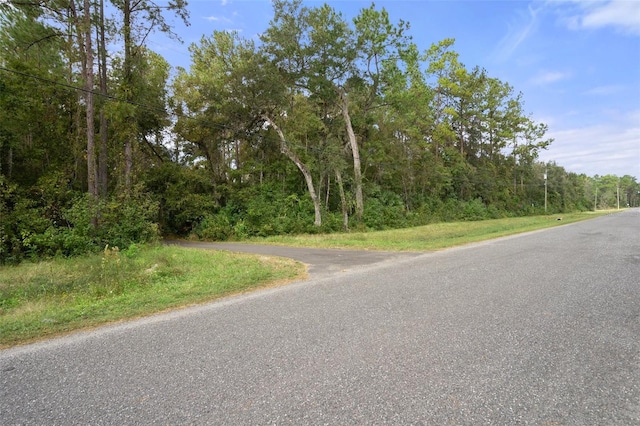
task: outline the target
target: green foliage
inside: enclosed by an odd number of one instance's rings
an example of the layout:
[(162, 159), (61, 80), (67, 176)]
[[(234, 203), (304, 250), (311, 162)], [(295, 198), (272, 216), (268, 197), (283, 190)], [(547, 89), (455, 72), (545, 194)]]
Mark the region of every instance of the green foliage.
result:
[(108, 244), (112, 246), (127, 247), (132, 244), (154, 242), (158, 239), (158, 229), (157, 225), (158, 211), (158, 203), (154, 201), (149, 193), (144, 192), (142, 186), (137, 185), (129, 193), (123, 192), (112, 197), (99, 205), (99, 218), (96, 235), (100, 244)]
[(407, 224), (406, 211), (402, 198), (394, 192), (389, 191), (385, 191), (378, 187), (369, 187), (370, 191), (367, 195), (365, 203), (365, 210), (363, 218), (365, 225), (368, 229), (379, 230), (404, 227)]
[(65, 233), (69, 225), (63, 212), (72, 204), (72, 193), (68, 188), (68, 183), (63, 176), (53, 174), (40, 179), (37, 186), (26, 189), (21, 189), (16, 185), (7, 184), (6, 179), (0, 175), (0, 212), (2, 216), (2, 225), (0, 233), (0, 263), (20, 261), (23, 257), (36, 257), (45, 255), (49, 256), (68, 252), (65, 248), (67, 244)]
[(261, 187), (251, 187), (239, 192), (229, 204), (213, 213), (207, 213), (195, 228), (193, 234), (198, 238), (210, 240), (244, 239), (249, 237), (312, 232), (318, 232), (313, 225), (314, 208), (311, 201), (306, 197), (295, 194), (286, 194), (272, 185)]
[(0, 263), (4, 263), (6, 261), (13, 261), (16, 253), (14, 251), (15, 231), (11, 225), (10, 216), (17, 186), (15, 185), (9, 184), (4, 176), (0, 174)]
[[(67, 6), (53, 2), (13, 6), (0, 2), (0, 56), (5, 70), (0, 70), (0, 263), (18, 262), (26, 258), (76, 255), (109, 247), (128, 247), (166, 235), (217, 240), (342, 230), (346, 220), (352, 229), (388, 229), (433, 222), (531, 215), (545, 213), (553, 213), (640, 205), (640, 188), (635, 177), (575, 175), (552, 163), (541, 164), (537, 155), (550, 144), (546, 124), (534, 122), (524, 109), (523, 95), (479, 67), (465, 67), (449, 38), (427, 48), (412, 43), (409, 24), (401, 20), (394, 24), (385, 10), (371, 4), (350, 21), (330, 5), (306, 5), (297, 0), (275, 0), (274, 16), (259, 45), (235, 32), (218, 31), (190, 46), (192, 66), (178, 71), (169, 91), (167, 81), (171, 73), (166, 60), (146, 47), (135, 28), (154, 28), (170, 33), (164, 12), (186, 19), (185, 1), (172, 2), (162, 14), (145, 2), (112, 4), (118, 10), (132, 5), (131, 26), (108, 17), (103, 21), (94, 15), (92, 32), (125, 42), (122, 54), (114, 55), (97, 45), (94, 52), (84, 52), (82, 43), (59, 34), (86, 34), (81, 18), (58, 12)], [(68, 85), (83, 87), (81, 54), (93, 53), (102, 65), (102, 52), (111, 57), (104, 74), (96, 75), (96, 91), (110, 96), (95, 96), (96, 154), (98, 191), (94, 188), (86, 120), (87, 104)], [(170, 107), (176, 116), (173, 128), (168, 112)]]
[[(87, 247), (99, 248), (109, 245), (113, 247), (128, 247), (136, 243), (144, 243), (157, 241), (158, 237), (157, 221), (158, 206), (149, 195), (141, 191), (141, 187), (135, 187), (131, 194), (122, 193), (111, 197), (105, 201), (97, 202), (89, 196), (85, 195), (75, 201), (73, 205), (66, 213), (66, 217), (71, 226), (62, 234), (69, 242), (77, 244), (81, 247), (67, 247), (63, 254), (77, 254)], [(94, 217), (98, 217), (98, 223), (94, 224)]]
[(298, 235), (268, 237), (255, 241), (261, 243), (275, 243), (281, 245), (326, 248), (339, 248), (359, 250), (412, 251), (431, 251), (509, 235), (562, 225), (593, 218), (605, 212), (588, 212), (563, 214), (563, 221), (557, 221), (556, 217), (546, 215), (474, 221), (433, 222), (423, 226), (371, 232), (370, 231), (313, 235)]
[(464, 203), (460, 219), (465, 220), (481, 220), (489, 218), (489, 214), (486, 206), (481, 199), (475, 199)]
[[(30, 258), (77, 255), (98, 250), (107, 245), (122, 247), (128, 247), (135, 243), (152, 242), (158, 240), (157, 217), (157, 204), (137, 186), (128, 196), (123, 192), (104, 201), (97, 202), (86, 195), (73, 194), (65, 189), (60, 189), (56, 195), (51, 184), (54, 180), (44, 180), (43, 185), (32, 189), (31, 193), (25, 194), (16, 193), (7, 185), (1, 185), (0, 208), (3, 219), (0, 231), (0, 263), (15, 263), (26, 257)], [(33, 193), (41, 193), (40, 197), (33, 197)], [(98, 224), (95, 223), (95, 217), (99, 217)], [(45, 187), (50, 191), (44, 192)]]
[(200, 239), (216, 241), (223, 241), (228, 239), (233, 236), (234, 228), (225, 212), (221, 212), (217, 214), (206, 214), (202, 219), (194, 230), (194, 232)]
[(164, 234), (181, 236), (188, 235), (205, 217), (213, 214), (219, 207), (213, 184), (205, 171), (197, 168), (184, 167), (172, 162), (165, 162), (158, 166), (149, 169), (144, 177), (145, 184), (148, 190), (152, 192), (154, 199), (158, 202), (160, 231)]

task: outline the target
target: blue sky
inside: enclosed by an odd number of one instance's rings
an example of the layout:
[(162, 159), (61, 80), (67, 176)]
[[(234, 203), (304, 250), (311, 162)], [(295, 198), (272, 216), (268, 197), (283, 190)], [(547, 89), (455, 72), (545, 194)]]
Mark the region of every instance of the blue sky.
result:
[[(548, 136), (555, 139), (549, 149), (541, 154), (541, 161), (554, 161), (569, 171), (591, 175), (630, 175), (640, 178), (640, 0), (573, 1), (511, 0), (412, 0), (378, 0), (375, 5), (387, 9), (394, 23), (401, 19), (411, 24), (411, 35), (420, 49), (425, 50), (433, 43), (449, 37), (456, 40), (454, 49), (460, 54), (460, 59), (469, 69), (478, 66), (486, 69), (488, 74), (512, 85), (516, 92), (522, 92), (526, 111), (537, 121), (549, 125)], [(216, 30), (237, 30), (243, 37), (256, 39), (267, 27), (273, 15), (271, 2), (267, 0), (189, 0), (190, 27), (176, 24), (174, 29), (185, 42), (181, 45), (160, 36), (154, 38), (151, 48), (162, 54), (172, 65), (188, 68), (190, 61), (187, 46)], [(372, 2), (356, 0), (325, 1), (349, 19)], [(308, 6), (318, 6), (326, 2), (306, 1)]]

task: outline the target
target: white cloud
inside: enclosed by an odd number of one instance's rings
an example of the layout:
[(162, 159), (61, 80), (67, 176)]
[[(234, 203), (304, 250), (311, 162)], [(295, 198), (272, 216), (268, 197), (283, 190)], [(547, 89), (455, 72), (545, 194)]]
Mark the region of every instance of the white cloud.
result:
[(233, 22), (234, 21), (226, 17), (222, 16), (210, 15), (212, 16), (204, 16), (203, 19), (210, 22), (219, 22), (225, 24), (229, 24)]
[(554, 83), (563, 80), (570, 78), (571, 74), (566, 72), (554, 71), (541, 71), (529, 81), (533, 84), (537, 86), (542, 86)]
[(607, 96), (619, 93), (624, 89), (623, 86), (617, 85), (608, 85), (606, 86), (601, 86), (592, 88), (584, 92), (585, 95), (603, 96)]
[(554, 161), (568, 171), (578, 173), (584, 173), (590, 176), (612, 174), (620, 176), (625, 175), (631, 175), (640, 178), (640, 110), (629, 113), (619, 119), (596, 125), (576, 128), (556, 130), (551, 129), (546, 135), (555, 139), (548, 150), (541, 152), (540, 161)]
[(229, 19), (224, 17), (214, 16), (207, 16), (209, 17), (204, 17), (205, 20), (212, 22), (219, 22), (228, 23), (233, 22)]
[[(607, 27), (613, 28), (619, 32), (634, 35), (640, 35), (640, 1), (634, 0), (608, 0), (604, 1), (596, 1), (550, 2), (550, 4), (560, 5), (564, 11), (559, 12), (564, 15), (561, 19), (568, 28), (573, 30), (588, 29), (597, 29)], [(563, 6), (572, 5), (578, 7), (572, 7), (568, 10)]]
[(501, 40), (495, 50), (494, 55), (501, 61), (508, 59), (518, 48), (523, 43), (534, 33), (538, 25), (538, 18), (541, 8), (535, 9), (529, 5), (526, 14), (522, 13), (517, 22), (509, 25), (508, 32)]
[(622, 32), (640, 35), (640, 2), (629, 0), (615, 0), (594, 9), (582, 17), (582, 26), (586, 28), (599, 28), (608, 26), (612, 26)]

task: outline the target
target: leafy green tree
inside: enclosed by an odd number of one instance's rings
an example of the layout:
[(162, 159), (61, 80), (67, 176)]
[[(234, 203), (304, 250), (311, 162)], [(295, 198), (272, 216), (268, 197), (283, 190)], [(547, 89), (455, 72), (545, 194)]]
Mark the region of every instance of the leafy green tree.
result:
[[(339, 33), (340, 23), (333, 22), (337, 17), (327, 5), (313, 13), (307, 8), (301, 6), (301, 1), (274, 1), (274, 17), (269, 27), (262, 36), (264, 54), (275, 66), (275, 74), (281, 83), (282, 96), (280, 102), (274, 104), (272, 110), (263, 111), (262, 117), (273, 129), (280, 141), (280, 149), (301, 172), (305, 180), (308, 192), (314, 206), (314, 224), (319, 227), (322, 223), (320, 202), (310, 165), (315, 159), (317, 163), (320, 144), (319, 131), (323, 124), (316, 115), (309, 95), (319, 96), (321, 103), (324, 97), (333, 95), (331, 84), (323, 76), (334, 71), (331, 62), (336, 60), (327, 41), (332, 36), (336, 46), (342, 46), (344, 42)], [(311, 24), (326, 25), (327, 33), (310, 33)], [(315, 140), (310, 140), (313, 150), (295, 148), (305, 146), (309, 136), (315, 136)], [(292, 117), (299, 113), (300, 122)], [(315, 41), (317, 49), (312, 49)], [(304, 159), (302, 153), (309, 159)], [(287, 123), (288, 128), (283, 127)]]
[(9, 179), (24, 186), (33, 185), (48, 170), (65, 167), (68, 173), (73, 172), (68, 165), (76, 163), (81, 157), (80, 153), (70, 147), (68, 130), (71, 125), (69, 111), (75, 111), (73, 94), (60, 85), (64, 80), (64, 63), (60, 51), (63, 47), (55, 29), (42, 24), (19, 9), (3, 10), (0, 25), (0, 86), (0, 172)]
[(211, 38), (203, 38), (198, 46), (194, 44), (190, 48), (193, 60), (190, 71), (180, 70), (174, 82), (174, 95), (172, 101), (179, 115), (175, 129), (183, 145), (190, 154), (193, 162), (203, 159), (205, 168), (210, 172), (215, 192), (218, 185), (228, 182), (233, 166), (234, 156), (231, 149), (244, 129), (256, 126), (254, 116), (242, 105), (243, 95), (250, 93), (242, 83), (241, 67), (246, 56), (255, 50), (253, 43), (241, 39), (237, 34), (216, 31)]
[(138, 111), (133, 103), (139, 104), (144, 103), (139, 94), (144, 92), (138, 90), (140, 86), (140, 81), (135, 81), (139, 74), (136, 69), (141, 59), (144, 55), (144, 44), (148, 35), (153, 31), (157, 30), (171, 36), (175, 36), (164, 16), (164, 12), (170, 12), (178, 16), (186, 25), (188, 21), (187, 1), (183, 0), (171, 0), (164, 5), (160, 5), (153, 1), (145, 0), (134, 1), (130, 0), (112, 0), (112, 4), (121, 12), (122, 16), (121, 32), (123, 49), (122, 68), (122, 79), (117, 92), (122, 99), (129, 103), (128, 107), (131, 111), (126, 115), (125, 123), (127, 128), (124, 134), (125, 138), (124, 145), (124, 184), (127, 189), (131, 188), (134, 157), (134, 147), (135, 135), (139, 134), (138, 123), (135, 117)]
[(640, 183), (637, 182), (637, 178), (629, 175), (625, 175), (620, 178), (619, 189), (620, 187), (620, 203), (621, 207), (636, 207), (640, 206)]
[(392, 24), (386, 9), (377, 10), (373, 4), (368, 8), (362, 9), (360, 13), (354, 20), (357, 56), (356, 61), (357, 66), (355, 75), (350, 77), (346, 86), (340, 92), (342, 103), (342, 110), (346, 125), (348, 138), (354, 161), (354, 174), (356, 197), (356, 217), (361, 217), (363, 213), (362, 190), (362, 180), (360, 171), (359, 148), (355, 135), (349, 110), (348, 91), (354, 92), (358, 95), (353, 97), (352, 103), (362, 103), (362, 112), (365, 117), (377, 109), (386, 106), (388, 102), (387, 98), (393, 91), (404, 87), (406, 77), (400, 69), (398, 64), (404, 52), (410, 48), (410, 38), (407, 34), (410, 25), (401, 20), (398, 24)]
[[(111, 140), (108, 149), (111, 167), (118, 178), (112, 187), (127, 188), (127, 182), (131, 184), (132, 177), (136, 180), (141, 171), (155, 164), (169, 159), (170, 155), (165, 146), (165, 129), (170, 126), (169, 114), (167, 110), (168, 97), (167, 88), (170, 67), (166, 60), (156, 53), (141, 47), (136, 56), (134, 71), (134, 85), (130, 95), (137, 99), (136, 105), (122, 100), (106, 102), (103, 111), (109, 121), (108, 133)], [(110, 86), (118, 88), (124, 79), (120, 58), (113, 58), (114, 69), (111, 74)], [(130, 157), (124, 154), (121, 147), (126, 145), (127, 141), (133, 143)]]

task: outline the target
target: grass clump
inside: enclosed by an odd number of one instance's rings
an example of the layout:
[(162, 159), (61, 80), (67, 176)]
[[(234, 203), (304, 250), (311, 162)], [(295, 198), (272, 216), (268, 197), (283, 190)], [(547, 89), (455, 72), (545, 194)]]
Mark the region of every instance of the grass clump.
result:
[(304, 276), (304, 265), (285, 259), (165, 246), (140, 248), (132, 246), (125, 250), (107, 246), (101, 254), (67, 259), (58, 259), (0, 267), (0, 348), (70, 331), (149, 314), (176, 307), (203, 302), (270, 283), (290, 280)]

